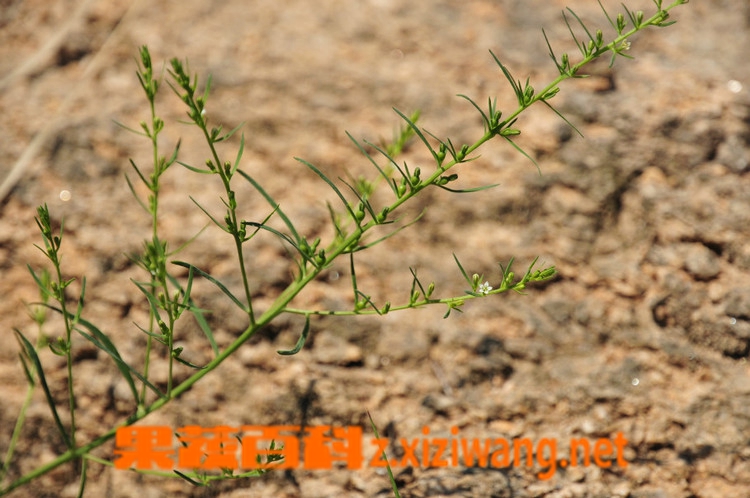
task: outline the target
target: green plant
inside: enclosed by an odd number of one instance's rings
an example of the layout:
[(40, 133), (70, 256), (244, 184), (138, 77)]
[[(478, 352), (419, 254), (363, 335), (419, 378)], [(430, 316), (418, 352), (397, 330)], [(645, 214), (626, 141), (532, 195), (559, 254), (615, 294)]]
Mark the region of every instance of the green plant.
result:
[[(45, 245), (39, 248), (51, 262), (52, 274), (28, 268), (42, 295), (41, 307), (31, 311), (40, 331), (36, 345), (16, 329), (22, 366), (27, 378), (29, 395), (37, 386), (42, 388), (66, 451), (56, 459), (4, 485), (0, 494), (7, 494), (63, 464), (72, 463), (81, 477), (80, 494), (85, 490), (87, 465), (91, 461), (109, 466), (113, 463), (92, 455), (92, 451), (114, 437), (117, 429), (139, 421), (183, 394), (233, 354), (256, 333), (284, 313), (299, 314), (306, 320), (295, 347), (277, 352), (289, 356), (301, 351), (311, 330), (311, 315), (380, 315), (432, 305), (444, 306), (446, 318), (470, 300), (510, 291), (523, 292), (527, 285), (554, 277), (555, 267), (535, 269), (536, 259), (520, 275), (512, 270), (513, 260), (500, 265), (500, 275), (494, 289), (483, 276), (469, 272), (454, 254), (454, 260), (469, 289), (459, 296), (438, 298), (435, 283), (423, 283), (412, 268), (412, 286), (401, 303), (377, 303), (358, 286), (355, 260), (357, 253), (371, 248), (418, 221), (403, 222), (400, 208), (431, 186), (462, 194), (493, 187), (489, 186), (460, 190), (448, 185), (458, 180), (457, 165), (478, 159), (473, 154), (487, 142), (499, 136), (534, 163), (533, 159), (512, 140), (522, 132), (515, 125), (520, 114), (539, 101), (568, 122), (550, 103), (564, 80), (582, 77), (581, 70), (593, 60), (610, 53), (612, 64), (618, 55), (627, 56), (630, 36), (648, 27), (670, 26), (669, 11), (688, 0), (677, 0), (665, 8), (660, 0), (654, 0), (658, 12), (649, 17), (625, 8), (625, 13), (612, 17), (601, 7), (617, 35), (606, 44), (602, 30), (591, 31), (572, 10), (567, 10), (586, 35), (580, 40), (566, 16), (566, 21), (582, 59), (574, 65), (567, 53), (557, 57), (547, 39), (550, 55), (560, 75), (540, 90), (512, 76), (510, 70), (491, 54), (513, 90), (518, 106), (505, 117), (491, 97), (484, 108), (467, 96), (459, 95), (480, 113), (485, 128), (475, 143), (458, 145), (450, 139), (442, 139), (417, 126), (418, 114), (407, 115), (396, 110), (404, 124), (391, 144), (361, 143), (349, 134), (351, 141), (374, 167), (373, 179), (360, 178), (336, 183), (313, 163), (297, 159), (328, 185), (342, 206), (328, 205), (334, 235), (330, 241), (308, 240), (256, 178), (240, 168), (245, 141), (243, 136), (238, 150), (227, 160), (221, 146), (240, 129), (228, 131), (211, 125), (206, 110), (212, 80), (199, 90), (199, 79), (177, 58), (170, 62), (168, 84), (186, 106), (189, 123), (197, 127), (209, 147), (210, 157), (201, 168), (179, 160), (179, 144), (166, 156), (160, 151), (158, 138), (166, 123), (156, 113), (155, 101), (161, 85), (147, 48), (141, 48), (138, 76), (150, 106), (150, 120), (134, 131), (146, 137), (152, 144), (153, 166), (150, 174), (131, 161), (136, 176), (149, 193), (144, 201), (130, 179), (126, 180), (136, 199), (151, 218), (152, 231), (135, 263), (146, 272), (146, 279), (134, 282), (149, 303), (149, 321), (139, 329), (148, 337), (141, 365), (126, 363), (107, 334), (83, 316), (87, 280), (82, 279), (79, 294), (71, 299), (69, 288), (74, 279), (65, 278), (61, 263), (62, 226), (56, 234), (47, 205), (38, 208), (37, 222)], [(188, 262), (172, 259), (175, 253), (159, 233), (161, 177), (177, 163), (192, 173), (218, 179), (223, 189), (224, 214), (218, 216), (194, 200), (198, 208), (233, 242), (242, 289), (239, 297), (213, 275)], [(94, 439), (83, 443), (77, 435), (72, 335), (79, 334), (111, 358), (133, 396), (133, 415)], [(293, 251), (296, 271), (287, 286), (262, 313), (256, 309), (251, 290), (251, 273), (243, 249), (261, 230), (276, 236)], [(348, 258), (353, 306), (345, 310), (294, 309), (289, 303), (335, 261), (342, 257)], [(192, 298), (193, 284), (197, 278), (208, 280), (246, 316), (247, 327), (232, 343), (220, 349), (202, 311)], [(206, 365), (194, 365), (182, 357), (182, 349), (175, 346), (174, 336), (186, 314), (196, 319), (215, 355)], [(48, 385), (38, 352), (44, 346), (64, 359), (67, 369), (67, 427)], [(246, 181), (270, 206), (261, 220), (243, 220), (235, 185)], [(410, 138), (423, 143), (434, 162), (429, 167), (412, 167), (395, 159)], [(258, 476), (262, 469), (240, 474), (160, 473), (166, 476), (177, 476), (197, 484), (207, 484), (212, 480)], [(46, 308), (62, 316), (65, 335), (48, 341), (42, 332)], [(165, 387), (156, 386), (149, 371), (155, 354), (162, 357), (169, 367)], [(0, 475), (6, 478), (28, 402), (22, 408)], [(391, 202), (376, 206), (373, 194), (384, 181), (393, 195)], [(174, 367), (178, 363), (194, 369), (194, 373), (182, 382), (175, 382)], [(268, 222), (278, 218), (286, 229), (282, 232)], [(373, 240), (367, 237), (383, 228), (390, 231)]]

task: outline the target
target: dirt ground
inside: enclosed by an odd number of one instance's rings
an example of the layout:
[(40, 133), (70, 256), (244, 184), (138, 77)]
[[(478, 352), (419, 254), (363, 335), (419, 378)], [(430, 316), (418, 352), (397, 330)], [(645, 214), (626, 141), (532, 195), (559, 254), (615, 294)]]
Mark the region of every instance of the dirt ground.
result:
[[(404, 467), (394, 469), (404, 497), (750, 497), (750, 68), (750, 4), (742, 0), (692, 2), (674, 11), (675, 27), (641, 33), (632, 42), (633, 59), (595, 66), (592, 79), (564, 83), (553, 103), (585, 134), (583, 140), (546, 108), (532, 109), (517, 124), (524, 131), (518, 142), (540, 163), (541, 176), (530, 162), (499, 140), (482, 148), (480, 159), (458, 168), (462, 188), (498, 182), (499, 188), (465, 196), (430, 189), (405, 211), (406, 218), (427, 211), (415, 225), (358, 258), (360, 285), (377, 303), (408, 301), (412, 268), (442, 296), (460, 295), (466, 286), (452, 259), (455, 252), (467, 269), (497, 285), (499, 263), (515, 256), (520, 271), (536, 257), (560, 271), (556, 279), (527, 291), (473, 301), (445, 320), (442, 306), (373, 317), (316, 319), (306, 348), (298, 356), (279, 356), (274, 351), (294, 345), (303, 323), (296, 317), (282, 317), (183, 397), (143, 422), (171, 427), (260, 425), (361, 426), (370, 438), (368, 409), (397, 459), (404, 454), (400, 439), (421, 438), (423, 426), (439, 438), (455, 427), (464, 438), (557, 438), (559, 466), (549, 480), (538, 477), (542, 467)], [(130, 280), (146, 278), (128, 259), (149, 235), (149, 217), (135, 204), (123, 178), (130, 157), (147, 169), (149, 143), (115, 125), (115, 120), (135, 128), (149, 113), (134, 73), (138, 46), (149, 45), (157, 66), (172, 57), (188, 58), (192, 71), (214, 75), (208, 117), (231, 128), (243, 122), (247, 143), (242, 168), (256, 176), (306, 235), (330, 236), (325, 201), (336, 201), (329, 188), (292, 157), (302, 157), (334, 176), (375, 173), (344, 134), (376, 141), (390, 137), (399, 120), (390, 108), (422, 111), (421, 126), (456, 143), (474, 142), (482, 133), (478, 114), (455, 94), (465, 94), (482, 103), (496, 95), (501, 109), (513, 110), (513, 95), (487, 50), (492, 50), (517, 76), (542, 86), (555, 75), (540, 28), (560, 51), (574, 50), (560, 12), (567, 5), (596, 27), (607, 24), (595, 0), (265, 1), (144, 1), (0, 0), (0, 180), (6, 178), (0, 215), (0, 327), (4, 338), (0, 354), (0, 451), (5, 452), (26, 388), (12, 329), (36, 336), (22, 303), (37, 299), (26, 265), (43, 266), (34, 218), (36, 206), (47, 202), (55, 220), (65, 219), (64, 268), (69, 277), (87, 277), (86, 317), (109, 333), (126, 359), (141, 358), (145, 339), (133, 323), (146, 324), (145, 300)], [(86, 496), (137, 497), (276, 497), (389, 496), (389, 483), (383, 469), (293, 470), (196, 489), (183, 481), (141, 476), (92, 464)], [(133, 412), (128, 390), (107, 357), (79, 338), (75, 339), (80, 439), (90, 440)], [(221, 213), (218, 186), (176, 167), (165, 176), (163, 232), (173, 248), (193, 237), (207, 221), (188, 196)], [(9, 476), (16, 477), (59, 454), (62, 445), (41, 392), (37, 389)], [(265, 233), (248, 248), (256, 302), (262, 310), (291, 279), (287, 248)], [(238, 286), (231, 241), (211, 227), (179, 256)], [(208, 154), (195, 130), (179, 123), (185, 112), (166, 86), (157, 108), (168, 124), (162, 140), (166, 151), (182, 136), (181, 160), (200, 166)], [(612, 438), (625, 436), (624, 465), (562, 467), (570, 438)], [(347, 262), (339, 262), (294, 302), (299, 307), (345, 309), (352, 305)], [(229, 302), (203, 281), (193, 292), (202, 307), (215, 310), (210, 320), (222, 345), (246, 327)], [(62, 467), (11, 495), (20, 497), (75, 496), (78, 485), (70, 467)], [(177, 334), (188, 360), (205, 364), (212, 352), (198, 329), (187, 321)], [(44, 351), (50, 385), (63, 406), (66, 369), (60, 359)], [(261, 220), (268, 212), (267, 204), (248, 188), (237, 189), (247, 219)], [(424, 150), (416, 143), (407, 150), (406, 161), (431, 169)], [(628, 0), (627, 5), (652, 12), (652, 1)], [(60, 336), (59, 322), (51, 320), (45, 334)], [(111, 460), (112, 443), (95, 453)], [(238, 139), (222, 150), (234, 159)], [(623, 10), (618, 2), (605, 2), (615, 12)]]

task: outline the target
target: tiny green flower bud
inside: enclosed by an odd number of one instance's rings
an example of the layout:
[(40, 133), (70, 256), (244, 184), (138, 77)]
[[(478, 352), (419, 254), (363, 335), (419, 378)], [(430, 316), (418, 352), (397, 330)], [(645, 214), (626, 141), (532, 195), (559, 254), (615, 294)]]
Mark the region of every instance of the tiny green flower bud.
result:
[(360, 222), (364, 219), (365, 215), (365, 210), (364, 205), (361, 201), (354, 212), (355, 213), (356, 221)]
[(626, 23), (623, 13), (618, 13), (616, 22), (617, 26), (618, 34), (622, 34), (622, 32), (625, 28), (627, 25), (627, 21)]
[(458, 179), (458, 174), (453, 174), (445, 176), (441, 176), (437, 181), (438, 186), (442, 186), (454, 181)]
[(570, 64), (569, 57), (567, 53), (563, 53), (561, 57), (561, 65), (564, 71), (569, 71), (570, 69)]
[(385, 222), (387, 218), (387, 216), (389, 212), (389, 207), (385, 206), (383, 209), (378, 215), (376, 221), (377, 223), (381, 224)]
[(321, 249), (315, 257), (313, 258), (316, 265), (320, 266), (324, 264), (326, 261), (325, 249)]
[(469, 146), (465, 144), (461, 147), (461, 149), (456, 154), (456, 161), (459, 162), (463, 161), (467, 154)]
[(397, 186), (396, 191), (398, 198), (400, 198), (404, 196), (406, 192), (406, 189), (405, 180), (402, 179), (402, 182)]
[(419, 299), (419, 291), (417, 290), (415, 290), (412, 294), (410, 298), (410, 304), (412, 304), (412, 305), (418, 301)]
[(500, 133), (501, 136), (516, 136), (521, 134), (521, 130), (511, 128), (507, 128), (503, 130)]
[(302, 254), (306, 255), (310, 255), (311, 253), (311, 248), (308, 242), (304, 239), (302, 239), (299, 243), (299, 249)]

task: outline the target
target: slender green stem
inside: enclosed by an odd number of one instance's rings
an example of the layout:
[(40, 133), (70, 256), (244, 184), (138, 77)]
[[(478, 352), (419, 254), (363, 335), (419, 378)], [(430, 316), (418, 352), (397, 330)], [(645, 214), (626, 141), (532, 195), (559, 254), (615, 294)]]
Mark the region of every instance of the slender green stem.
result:
[[(159, 158), (158, 137), (158, 129), (159, 124), (155, 107), (155, 97), (156, 87), (151, 93), (147, 87), (146, 91), (149, 102), (151, 121), (151, 131), (149, 135), (151, 142), (154, 170), (149, 188), (151, 191), (148, 206), (151, 215), (152, 235), (152, 241), (158, 240), (158, 204), (159, 200), (158, 173)], [(143, 376), (145, 379), (149, 379), (151, 352), (153, 345), (153, 336), (147, 335), (144, 357)], [(149, 317), (149, 332), (153, 333), (156, 320), (154, 311), (150, 308)], [(155, 288), (156, 280), (156, 276), (152, 273), (150, 276), (150, 288)], [(146, 385), (142, 384), (140, 399), (144, 400), (146, 395)], [(149, 78), (151, 69), (150, 65), (144, 69), (149, 72)], [(138, 403), (142, 405), (142, 401)]]
[(211, 138), (205, 119), (201, 116), (200, 120), (196, 120), (196, 124), (200, 127), (210, 148), (213, 159), (223, 184), (226, 193), (229, 198), (228, 201), (229, 207), (228, 212), (231, 222), (230, 226), (232, 227), (231, 234), (233, 238), (237, 255), (247, 306), (248, 317), (251, 324), (255, 322), (252, 299), (242, 245), (244, 241), (242, 236), (239, 231), (240, 225), (240, 220), (238, 219), (236, 205), (234, 201), (234, 193), (231, 188), (229, 173), (226, 171), (217, 151), (215, 145), (215, 139)]
[(63, 278), (58, 251), (59, 247), (52, 240), (51, 250), (49, 254), (56, 272), (57, 284), (56, 300), (59, 302), (64, 319), (65, 331), (65, 351), (67, 379), (68, 404), (70, 416), (70, 435), (69, 440), (72, 447), (76, 448), (76, 407), (74, 387), (73, 362), (72, 339), (72, 333), (73, 325), (71, 321), (70, 315), (67, 310), (67, 295), (66, 290), (67, 286)]

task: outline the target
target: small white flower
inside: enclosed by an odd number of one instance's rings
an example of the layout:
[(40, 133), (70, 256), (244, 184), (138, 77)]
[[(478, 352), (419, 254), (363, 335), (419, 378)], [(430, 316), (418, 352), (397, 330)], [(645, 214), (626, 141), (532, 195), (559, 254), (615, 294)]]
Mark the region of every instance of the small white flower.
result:
[(491, 287), (487, 281), (482, 284), (478, 285), (477, 292), (483, 295), (487, 295), (493, 289), (492, 285)]

